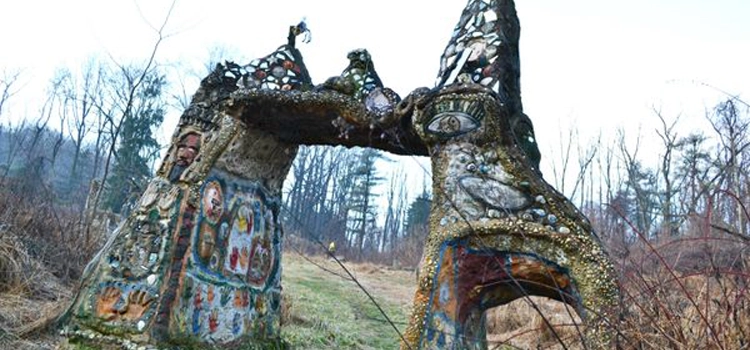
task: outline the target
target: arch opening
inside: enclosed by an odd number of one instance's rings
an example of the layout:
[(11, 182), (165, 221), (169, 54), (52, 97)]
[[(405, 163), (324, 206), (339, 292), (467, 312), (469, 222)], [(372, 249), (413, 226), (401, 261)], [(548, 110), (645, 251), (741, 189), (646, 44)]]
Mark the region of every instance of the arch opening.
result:
[(528, 297), (520, 298), (508, 303), (488, 309), (484, 313), (486, 325), (486, 336), (488, 349), (510, 349), (515, 348), (534, 349), (538, 348), (549, 349), (563, 349), (560, 339), (567, 349), (583, 349), (582, 340), (585, 328), (574, 308), (570, 305), (551, 298), (540, 296), (530, 296)]

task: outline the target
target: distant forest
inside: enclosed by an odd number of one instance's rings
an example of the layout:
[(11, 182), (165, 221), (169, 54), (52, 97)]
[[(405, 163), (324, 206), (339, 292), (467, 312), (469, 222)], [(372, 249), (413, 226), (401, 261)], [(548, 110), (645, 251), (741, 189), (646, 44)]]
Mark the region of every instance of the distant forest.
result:
[[(750, 193), (750, 106), (738, 97), (728, 96), (705, 114), (713, 130), (690, 130), (678, 120), (654, 111), (661, 124), (660, 128), (637, 138), (659, 138), (660, 149), (642, 149), (639, 142), (628, 144), (623, 130), (615, 141), (577, 139), (577, 130), (569, 130), (568, 138), (559, 140), (560, 154), (542, 156), (552, 171), (544, 176), (588, 215), (602, 237), (626, 243), (636, 241), (639, 234), (649, 239), (693, 234), (706, 224), (725, 233), (746, 239), (750, 228), (747, 210)], [(138, 67), (91, 60), (77, 70), (60, 69), (50, 82), (41, 106), (27, 106), (26, 110), (36, 110), (36, 116), (24, 118), (3, 115), (1, 120), (24, 120), (16, 123), (6, 122), (0, 126), (0, 177), (5, 185), (29, 198), (42, 197), (55, 199), (53, 204), (82, 212), (88, 199), (101, 211), (117, 214), (127, 213), (129, 204), (139, 197), (160, 159), (160, 150), (167, 146), (158, 143), (154, 135), (169, 108), (184, 108), (189, 101), (187, 92), (173, 93), (174, 86), (185, 86), (180, 82), (171, 82), (152, 60)], [(325, 147), (302, 147), (287, 180), (283, 215), (287, 232), (303, 238), (327, 243), (334, 242), (352, 258), (391, 261), (397, 255), (403, 264), (412, 265), (418, 261), (420, 242), (425, 235), (431, 194), (431, 188), (405, 188), (405, 172), (385, 179), (375, 161), (388, 159), (387, 155), (371, 149), (349, 149)], [(6, 113), (2, 108), (20, 88), (18, 81), (21, 72), (6, 72), (0, 85), (0, 113)], [(651, 167), (643, 160), (647, 152), (648, 159), (658, 158), (657, 164)], [(91, 191), (92, 180), (105, 184)], [(376, 203), (387, 203), (386, 210), (378, 210)], [(424, 173), (407, 175), (429, 177)]]

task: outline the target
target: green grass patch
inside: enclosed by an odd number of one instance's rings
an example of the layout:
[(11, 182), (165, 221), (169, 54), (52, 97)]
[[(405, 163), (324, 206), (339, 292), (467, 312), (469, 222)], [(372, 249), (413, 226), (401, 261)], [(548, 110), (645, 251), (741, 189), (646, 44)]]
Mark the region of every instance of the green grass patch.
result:
[[(282, 337), (293, 349), (398, 349), (400, 337), (365, 294), (351, 281), (343, 279), (323, 270), (298, 256), (289, 254), (284, 256), (282, 281), (285, 306), (284, 324), (282, 328)], [(408, 311), (402, 306), (373, 292), (375, 299), (402, 332), (405, 327)], [(367, 276), (357, 277), (365, 280)]]

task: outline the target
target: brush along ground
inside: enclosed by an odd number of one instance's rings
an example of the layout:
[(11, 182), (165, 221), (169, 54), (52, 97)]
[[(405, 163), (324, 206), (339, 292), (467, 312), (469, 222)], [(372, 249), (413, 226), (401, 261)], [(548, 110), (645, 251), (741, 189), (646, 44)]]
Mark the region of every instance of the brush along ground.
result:
[(72, 295), (70, 288), (53, 275), (42, 263), (31, 256), (26, 245), (20, 237), (20, 233), (9, 226), (0, 224), (0, 349), (14, 349), (18, 350), (33, 349), (50, 349), (55, 348), (59, 338), (52, 334), (47, 334), (39, 331), (47, 326), (58, 315), (63, 312)]
[[(713, 345), (717, 337), (725, 349), (741, 348), (747, 344), (750, 317), (747, 288), (747, 261), (742, 259), (742, 266), (733, 268), (734, 273), (684, 273), (676, 280), (657, 268), (641, 269), (623, 276), (623, 288), (627, 297), (621, 328), (624, 348), (660, 349), (664, 348), (687, 349), (721, 348)], [(346, 275), (335, 262), (323, 256), (303, 256), (288, 252), (283, 255), (283, 313), (282, 338), (293, 349), (398, 349), (398, 336), (360, 289), (351, 281), (327, 272), (315, 264), (342, 275)], [(45, 266), (28, 255), (28, 249), (12, 230), (0, 230), (0, 349), (56, 349), (65, 342), (50, 327), (43, 327), (69, 305), (74, 286), (59, 282)], [(563, 348), (539, 315), (526, 300), (521, 299), (488, 311), (487, 320), (489, 349)], [(412, 271), (390, 269), (381, 265), (346, 262), (347, 266), (381, 305), (400, 330), (404, 328), (414, 291), (416, 277)], [(571, 318), (563, 304), (543, 298), (533, 297), (534, 301), (569, 349), (580, 349), (578, 332), (572, 325), (577, 318)], [(685, 292), (677, 283), (682, 282)]]
[[(576, 325), (582, 330), (581, 321), (572, 308), (560, 302), (543, 297), (531, 296), (531, 297), (518, 299), (508, 304), (491, 309), (487, 311), (487, 336), (489, 349), (527, 349), (531, 348), (554, 349), (582, 349), (580, 341), (581, 337)], [(550, 328), (544, 321), (543, 314), (565, 346), (561, 345)], [(537, 307), (539, 312), (533, 307), (532, 303)]]

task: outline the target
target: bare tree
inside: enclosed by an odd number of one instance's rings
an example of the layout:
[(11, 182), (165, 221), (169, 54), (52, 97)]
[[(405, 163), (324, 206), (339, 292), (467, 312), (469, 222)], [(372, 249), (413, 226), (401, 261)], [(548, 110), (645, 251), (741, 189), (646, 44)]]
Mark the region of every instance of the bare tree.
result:
[[(165, 29), (177, 1), (173, 1), (159, 28), (153, 27), (157, 37), (150, 54), (141, 69), (135, 70), (117, 62), (114, 58), (112, 60), (118, 69), (110, 75), (110, 78), (119, 77), (124, 85), (124, 90), (116, 90), (108, 102), (102, 101), (98, 103), (97, 108), (104, 118), (104, 129), (109, 132), (108, 148), (104, 160), (103, 173), (101, 183), (106, 183), (117, 145), (118, 137), (126, 118), (133, 115), (133, 109), (139, 88), (155, 67), (156, 55), (161, 44), (167, 37)], [(105, 186), (101, 186), (97, 192), (92, 202), (95, 209), (98, 205)], [(87, 218), (85, 230), (88, 242), (90, 227), (90, 218)]]
[(625, 140), (625, 134), (621, 131), (619, 137), (619, 145), (620, 154), (623, 160), (626, 182), (625, 192), (631, 196), (633, 204), (632, 213), (636, 227), (639, 231), (645, 234), (650, 234), (654, 220), (654, 213), (656, 209), (656, 205), (654, 195), (656, 190), (654, 175), (650, 169), (646, 168), (638, 157), (638, 153), (640, 149), (640, 131), (638, 134), (634, 148), (631, 150), (628, 146)]
[(403, 217), (405, 209), (406, 191), (405, 185), (406, 179), (406, 175), (401, 167), (390, 178), (389, 186), (386, 193), (386, 202), (387, 204), (383, 232), (379, 246), (379, 250), (393, 252), (402, 226)]
[(674, 210), (675, 206), (673, 202), (677, 192), (676, 185), (673, 180), (673, 159), (674, 153), (680, 146), (678, 142), (678, 137), (675, 128), (679, 120), (679, 115), (675, 120), (668, 124), (659, 109), (652, 107), (652, 110), (659, 119), (661, 123), (661, 129), (654, 130), (662, 141), (663, 151), (661, 158), (659, 170), (664, 187), (660, 197), (660, 204), (662, 216), (662, 232), (668, 233), (671, 237), (679, 234), (679, 221)]
[[(743, 158), (750, 144), (750, 140), (747, 136), (750, 126), (750, 120), (743, 118), (739, 107), (734, 99), (729, 99), (716, 106), (713, 113), (709, 114), (709, 121), (714, 129), (721, 144), (718, 157), (723, 169), (719, 181), (724, 185), (726, 190), (733, 194), (738, 198), (742, 198), (747, 186), (741, 178), (747, 178), (747, 174), (742, 167)], [(743, 211), (742, 204), (733, 198), (727, 198), (724, 202), (726, 210), (727, 220), (743, 235), (747, 235), (747, 219)]]
[(68, 77), (63, 84), (64, 107), (63, 112), (68, 123), (65, 128), (68, 132), (68, 136), (73, 144), (73, 158), (69, 173), (68, 191), (72, 190), (74, 183), (81, 178), (80, 167), (80, 159), (87, 137), (96, 126), (94, 119), (98, 117), (96, 106), (101, 103), (102, 87), (105, 71), (99, 62), (92, 58), (83, 65), (80, 76), (74, 76), (72, 72), (66, 71)]
[(245, 62), (245, 57), (237, 51), (222, 45), (216, 45), (209, 47), (206, 51), (206, 56), (198, 69), (191, 62), (179, 62), (170, 65), (169, 71), (173, 73), (169, 75), (170, 79), (177, 86), (172, 89), (171, 98), (171, 105), (179, 110), (185, 110), (189, 106), (194, 88), (198, 86), (201, 80), (215, 69), (216, 65), (226, 61)]
[[(587, 172), (589, 172), (589, 176), (588, 176), (590, 187), (593, 183), (594, 179), (590, 172), (592, 166), (591, 165), (598, 152), (601, 145), (601, 135), (599, 135), (597, 139), (588, 141), (585, 147), (582, 147), (583, 142), (578, 141), (577, 153), (578, 165), (576, 179), (569, 197), (574, 199), (577, 194), (580, 198), (580, 207), (584, 208), (586, 204), (593, 199), (593, 195), (591, 194), (587, 197), (585, 190), (587, 176)], [(580, 196), (578, 193), (579, 189), (581, 191)]]
[[(561, 152), (557, 155), (553, 148), (550, 152), (553, 157), (547, 157), (547, 159), (552, 159), (551, 164), (553, 176), (553, 180), (557, 189), (562, 193), (566, 194), (565, 187), (566, 187), (568, 166), (571, 160), (572, 144), (573, 146), (574, 139), (577, 140), (577, 129), (571, 126), (567, 131), (567, 136), (563, 136), (563, 131), (561, 127), (559, 130), (559, 143), (558, 148)], [(555, 160), (559, 160), (559, 163)]]
[[(559, 154), (553, 150), (551, 152), (552, 156), (546, 158), (551, 160), (551, 164), (553, 176), (553, 180), (557, 189), (570, 198), (576, 198), (577, 195), (582, 205), (587, 201), (589, 201), (593, 198), (586, 198), (585, 190), (587, 173), (601, 145), (601, 134), (595, 139), (584, 143), (581, 139), (579, 131), (575, 125), (569, 125), (566, 137), (560, 129), (559, 148)], [(568, 182), (571, 177), (574, 179), (571, 190)], [(593, 177), (589, 176), (589, 184), (593, 186)], [(578, 162), (578, 169), (570, 169), (575, 166), (573, 162)], [(576, 155), (573, 154), (573, 145), (576, 145)]]
[[(25, 163), (24, 168), (28, 170), (33, 169), (33, 173), (41, 172), (45, 162), (53, 163), (62, 140), (59, 137), (56, 142), (52, 145), (53, 151), (49, 159), (45, 159), (45, 137), (49, 131), (49, 124), (54, 116), (59, 116), (59, 109), (61, 104), (61, 100), (59, 92), (62, 86), (62, 82), (66, 77), (63, 75), (57, 75), (51, 79), (47, 94), (46, 100), (40, 109), (39, 114), (32, 127), (32, 133), (28, 144), (25, 148)], [(42, 184), (41, 177), (35, 181)], [(65, 123), (62, 119), (60, 123)]]
[(606, 146), (602, 146), (602, 150), (597, 153), (596, 161), (597, 165), (596, 179), (598, 184), (597, 195), (590, 198), (597, 198), (597, 210), (590, 210), (588, 214), (590, 218), (594, 218), (594, 223), (598, 228), (599, 234), (606, 237), (611, 236), (618, 232), (616, 228), (620, 218), (610, 208), (622, 186), (621, 177), (618, 170), (620, 166), (615, 155), (615, 145), (609, 142)]
[(15, 85), (16, 85), (22, 71), (18, 70), (6, 71), (8, 70), (4, 71), (0, 77), (0, 118), (3, 114), (4, 108), (7, 101), (14, 95), (18, 92)]
[(23, 119), (20, 123), (14, 126), (9, 125), (6, 135), (7, 143), (5, 165), (2, 177), (3, 180), (7, 178), (21, 150), (24, 150), (29, 136), (31, 136), (25, 130), (29, 127), (27, 119)]
[(307, 239), (333, 242), (346, 253), (350, 243), (345, 237), (347, 218), (347, 210), (353, 184), (353, 169), (350, 165), (354, 163), (360, 151), (356, 149), (352, 150), (341, 147), (319, 146), (301, 146), (292, 166), (287, 193), (285, 197), (285, 226), (290, 232), (294, 232)]

